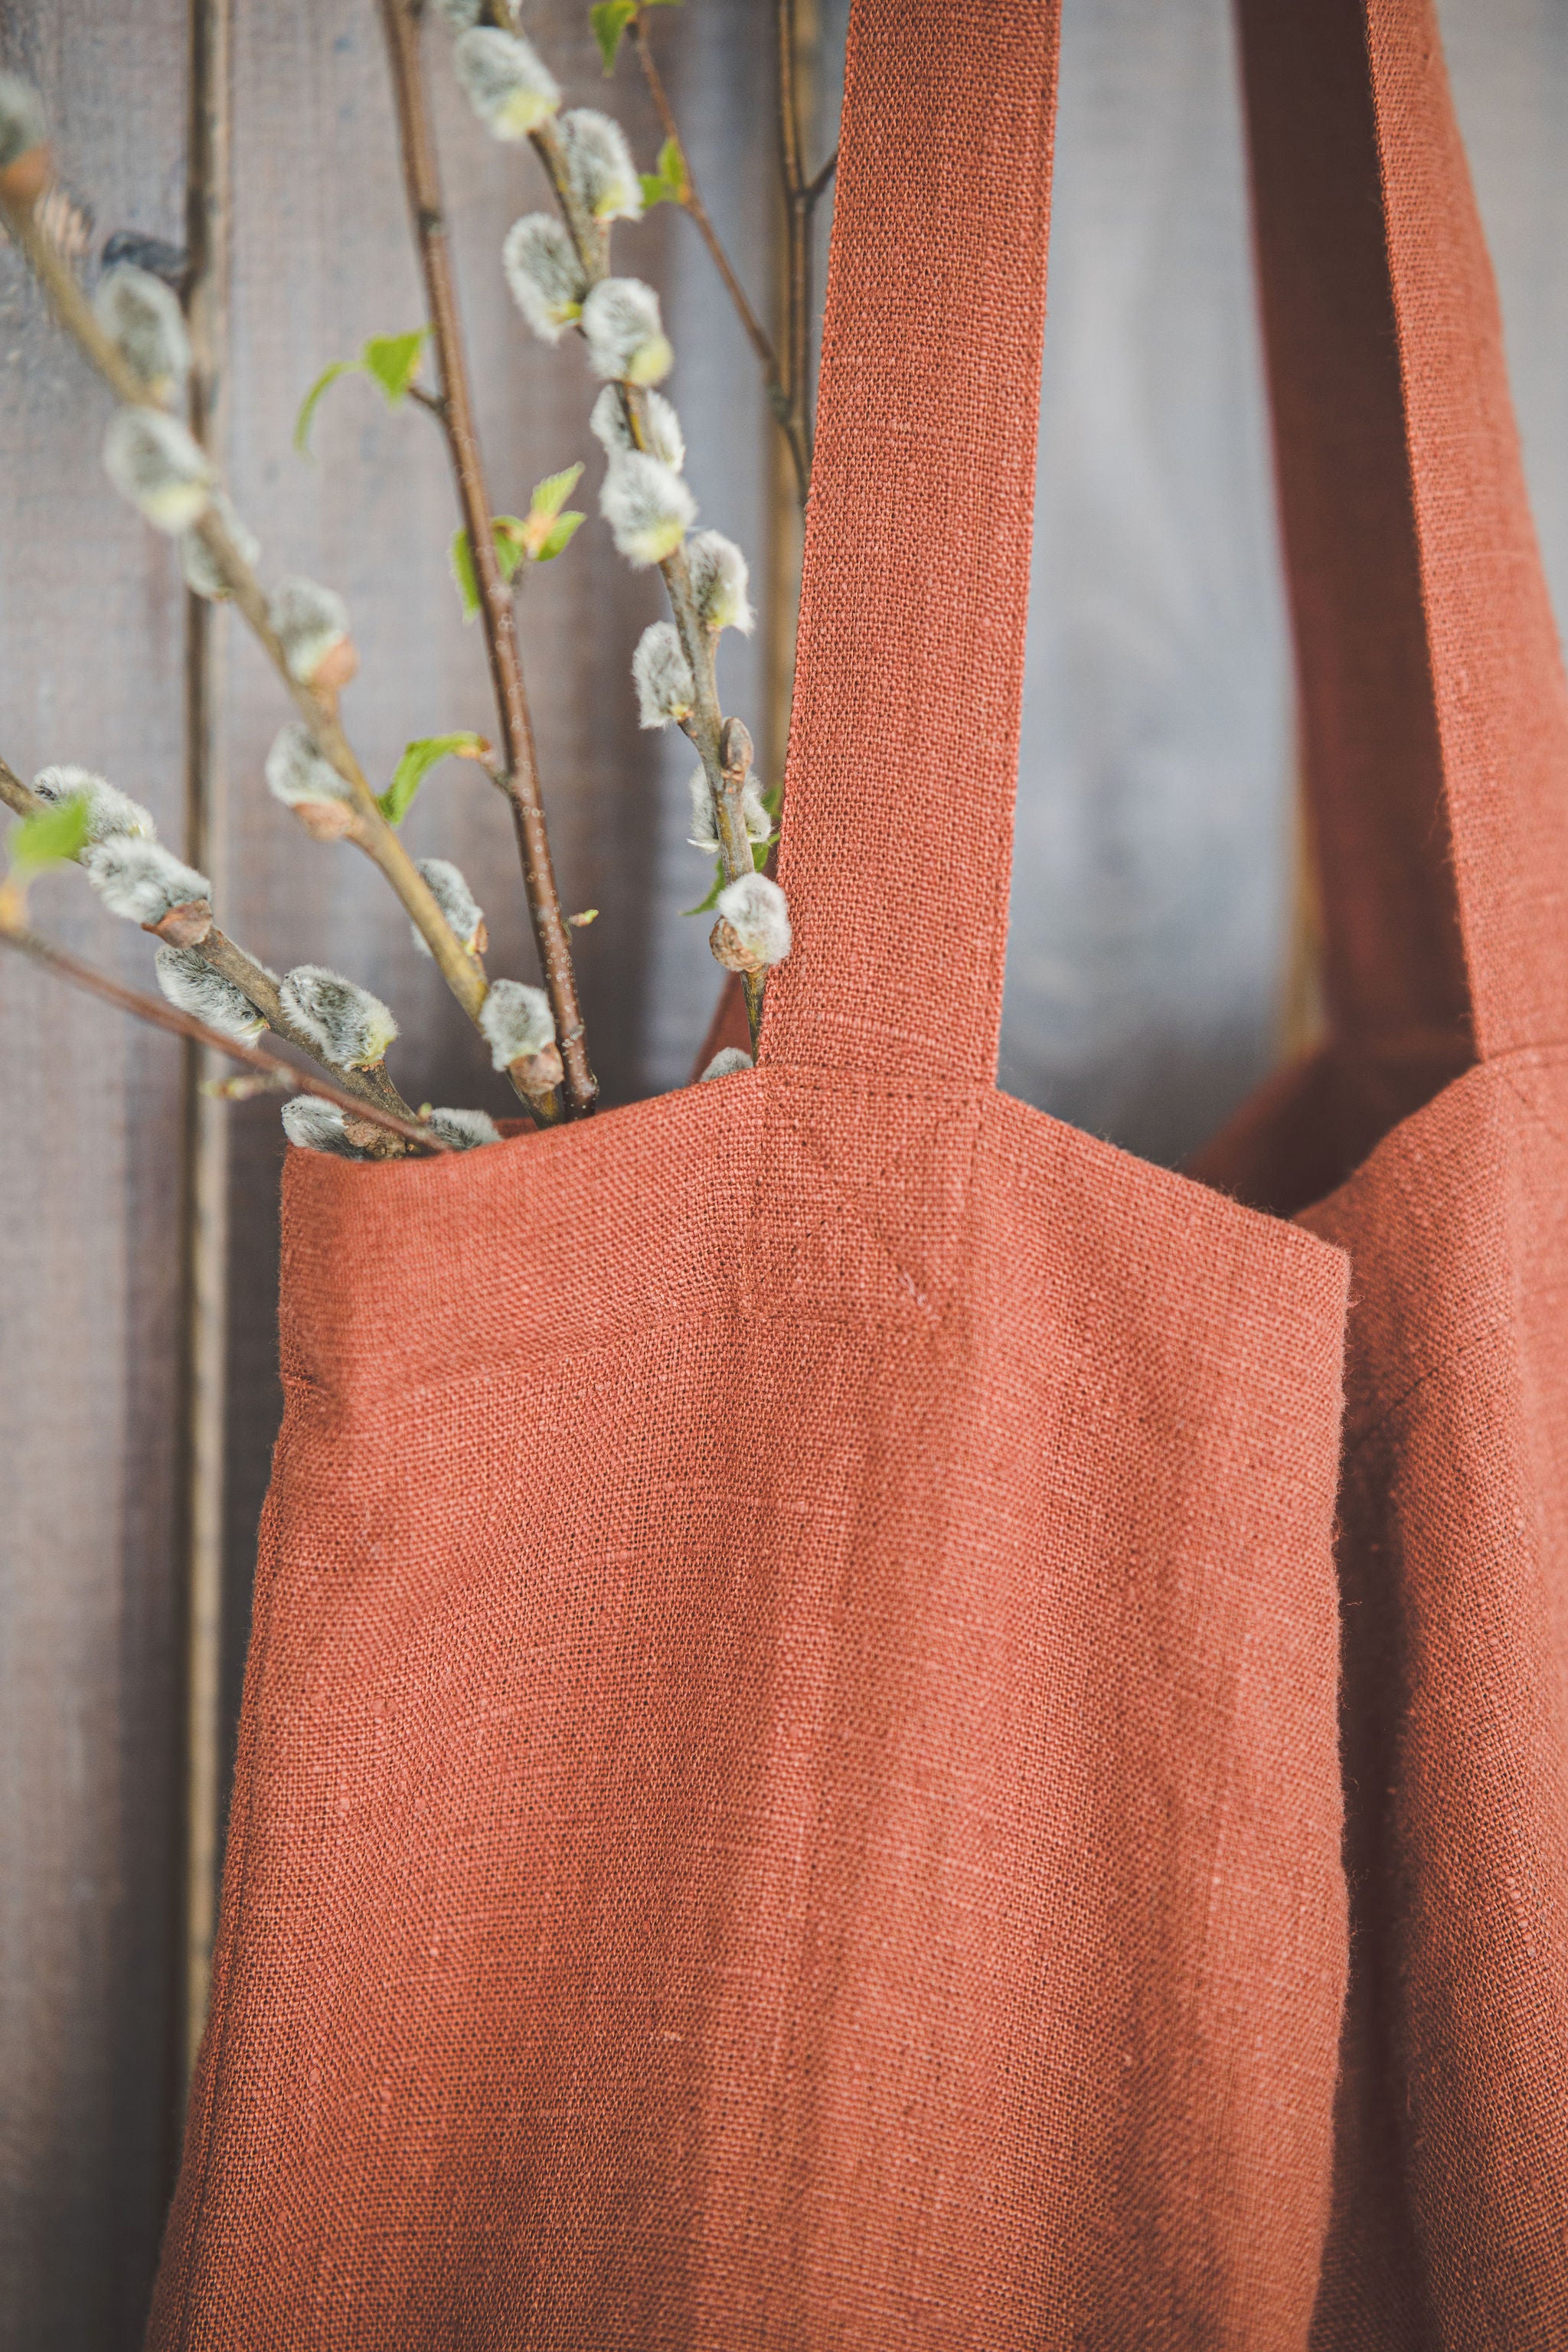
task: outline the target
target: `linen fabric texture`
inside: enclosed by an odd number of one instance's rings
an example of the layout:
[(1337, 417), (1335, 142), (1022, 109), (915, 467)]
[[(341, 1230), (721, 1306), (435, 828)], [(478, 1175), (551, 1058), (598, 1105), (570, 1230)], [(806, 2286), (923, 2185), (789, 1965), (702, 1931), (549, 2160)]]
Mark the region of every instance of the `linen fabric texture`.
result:
[[(797, 945), (773, 977), (757, 1071), (447, 1161), (376, 1167), (292, 1153), (284, 1191), (284, 1421), (264, 1526), (211, 2007), (149, 2336), (163, 2347), (1455, 2346), (1563, 2342), (1563, 1622), (1568, 1358), (1560, 1332), (1567, 1103), (1554, 1055), (1568, 868), (1568, 726), (1500, 373), (1496, 316), (1428, 9), (1413, 0), (1246, 0), (1242, 18), (1270, 362), (1332, 965), (1333, 1041), (1219, 1139), (1201, 1182), (1148, 1167), (994, 1091), (1043, 310), (1057, 17), (1040, 0), (857, 0), (850, 41), (782, 860)], [(1353, 1261), (1345, 1469), (1340, 1472), (1348, 1272)]]

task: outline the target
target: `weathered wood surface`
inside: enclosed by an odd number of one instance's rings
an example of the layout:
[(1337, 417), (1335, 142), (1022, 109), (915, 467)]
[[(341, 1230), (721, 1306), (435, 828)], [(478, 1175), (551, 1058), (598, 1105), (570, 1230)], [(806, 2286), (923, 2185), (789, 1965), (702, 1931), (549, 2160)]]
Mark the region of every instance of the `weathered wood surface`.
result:
[[(1229, 37), (1222, 0), (1068, 0), (1037, 563), (1003, 1082), (1137, 1149), (1176, 1156), (1271, 1055), (1285, 884), (1290, 727)], [(0, 1749), (5, 1771), (0, 1940), (0, 2347), (128, 2347), (137, 2341), (167, 2166), (177, 1861), (177, 1055), (0, 963)], [(304, 569), (348, 594), (365, 659), (346, 715), (381, 772), (407, 735), (487, 720), (480, 649), (458, 620), (444, 562), (453, 517), (440, 446), (426, 418), (388, 415), (363, 384), (340, 386), (321, 412), (310, 468), (288, 446), (298, 397), (325, 361), (418, 317), (371, 0), (237, 0), (237, 220), (229, 415), (236, 486), (276, 568)], [(169, 557), (100, 488), (94, 455), (106, 407), (0, 251), (0, 750), (21, 770), (63, 756), (97, 763), (151, 803), (177, 839), (182, 774), (181, 605)], [(626, 573), (594, 530), (527, 592), (523, 635), (567, 900), (602, 908), (580, 958), (595, 1054), (612, 1100), (680, 1082), (712, 998), (702, 926), (678, 920), (708, 877), (685, 841), (687, 760), (637, 730), (626, 659), (658, 595)], [(1532, 484), (1560, 600), (1568, 596), (1568, 17), (1554, 0), (1445, 0), (1444, 21), (1502, 287)], [(310, 956), (342, 963), (395, 1003), (406, 1092), (503, 1106), (479, 1053), (373, 877), (348, 855), (313, 848), (265, 795), (259, 768), (282, 706), (249, 646), (230, 631), (221, 674), (229, 846), (221, 884), (231, 926), (274, 965)], [(185, 0), (0, 0), (0, 56), (46, 86), (69, 173), (94, 194), (100, 223), (179, 236), (184, 190)], [(439, 117), (497, 507), (515, 507), (537, 476), (580, 455), (597, 481), (580, 361), (532, 344), (500, 289), (495, 247), (514, 213), (539, 200), (528, 162), (479, 141), (447, 92)], [(661, 287), (684, 363), (676, 380), (705, 518), (739, 536), (767, 572), (773, 469), (747, 359), (688, 225), (665, 213), (623, 247)], [(233, 1115), (227, 1508), (232, 1705), (255, 1526), (277, 1412), (274, 1336), (277, 1113), (258, 1104)], [(769, 280), (769, 89), (757, 0), (691, 0), (658, 24), (707, 192), (760, 296)], [(427, 785), (410, 838), (462, 863), (491, 912), (497, 971), (531, 972), (505, 816), (470, 772), (452, 768)], [(146, 949), (65, 877), (39, 892), (49, 926), (127, 975), (146, 973)], [(580, 102), (604, 92), (577, 0), (539, 0), (531, 18)], [(725, 650), (733, 705), (758, 712), (766, 688), (762, 646)], [(611, 100), (649, 152), (651, 127), (625, 67)]]

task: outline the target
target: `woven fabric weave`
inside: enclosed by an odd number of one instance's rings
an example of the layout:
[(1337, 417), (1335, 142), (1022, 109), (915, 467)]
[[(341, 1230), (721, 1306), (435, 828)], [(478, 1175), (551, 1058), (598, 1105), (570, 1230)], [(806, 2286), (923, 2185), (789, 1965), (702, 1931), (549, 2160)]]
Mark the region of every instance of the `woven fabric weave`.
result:
[[(285, 1414), (264, 1530), (208, 2031), (150, 2333), (167, 2347), (1304, 2347), (1561, 2342), (1524, 2312), (1552, 2294), (1566, 1352), (1552, 1335), (1564, 1198), (1543, 940), (1557, 890), (1557, 694), (1461, 163), (1424, 0), (1246, 0), (1249, 101), (1287, 520), (1324, 843), (1345, 898), (1335, 1057), (1254, 1108), (1206, 1171), (1262, 1207), (1147, 1167), (994, 1091), (1039, 371), (1058, 18), (1044, 0), (856, 0), (849, 52), (781, 877), (798, 945), (772, 982), (760, 1068), (548, 1136), (394, 1168), (291, 1155), (285, 1181)], [(1349, 1248), (1357, 1267), (1345, 1486), (1346, 1709), (1358, 1971), (1349, 2010), (1334, 1547)], [(1312, 360), (1314, 299), (1376, 398)], [(867, 891), (865, 845), (898, 842), (897, 904)]]

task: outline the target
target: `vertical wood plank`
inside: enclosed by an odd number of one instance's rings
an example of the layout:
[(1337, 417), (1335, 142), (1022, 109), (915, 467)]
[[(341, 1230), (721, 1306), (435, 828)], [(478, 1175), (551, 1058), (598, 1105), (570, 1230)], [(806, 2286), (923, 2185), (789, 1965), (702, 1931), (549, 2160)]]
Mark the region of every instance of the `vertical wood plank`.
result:
[[(174, 1551), (178, 1277), (178, 1048), (62, 992), (7, 958), (0, 971), (0, 1038), (6, 1118), (0, 1126), (0, 2074), (6, 2114), (0, 2169), (0, 2342), (18, 2352), (131, 2346), (139, 2340), (166, 2185), (176, 1787)], [(0, 246), (0, 481), (5, 487), (5, 562), (0, 566), (0, 742), (19, 772), (63, 759), (96, 767), (152, 806), (169, 839), (182, 839), (182, 602), (173, 556), (109, 490), (97, 464), (109, 401), (50, 327), (12, 251)], [(148, 0), (133, 11), (86, 0), (66, 12), (22, 0), (0, 17), (3, 59), (44, 89), (67, 178), (92, 195), (101, 231), (127, 226), (183, 239), (184, 21), (180, 0)], [(146, 984), (149, 943), (103, 912), (75, 872), (47, 877), (34, 894), (39, 924), (116, 971)]]

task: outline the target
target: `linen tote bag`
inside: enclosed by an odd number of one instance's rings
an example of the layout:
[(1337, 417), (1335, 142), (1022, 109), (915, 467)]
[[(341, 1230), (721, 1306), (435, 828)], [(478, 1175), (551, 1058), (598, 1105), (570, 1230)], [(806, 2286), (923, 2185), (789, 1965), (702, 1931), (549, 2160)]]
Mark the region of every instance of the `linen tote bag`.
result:
[(1058, 21), (1037, 0), (858, 0), (851, 31), (784, 854), (798, 945), (773, 980), (758, 1070), (452, 1161), (383, 1168), (294, 1154), (285, 1175), (282, 1321), (287, 1409), (264, 1525), (212, 2001), (151, 2328), (155, 2347), (455, 2347), (1302, 2346), (1329, 2215), (1333, 2098), (1346, 1962), (1331, 1551), (1347, 1263), (1338, 1248), (1011, 1103), (994, 1089), (1027, 571)]
[(1429, 5), (1419, 0), (1315, 0), (1309, 9), (1243, 0), (1243, 45), (1282, 504), (1300, 661), (1303, 732), (1322, 884), (1331, 1033), (1326, 1048), (1282, 1077), (1205, 1157), (1205, 1171), (1279, 1211), (1334, 1191), (1305, 1221), (1353, 1254), (1340, 1560), (1345, 1612), (1344, 1745), (1353, 1933), (1333, 2218), (1315, 2340), (1329, 2347), (1560, 2347), (1568, 2339), (1568, 697), (1518, 458), (1496, 301)]

